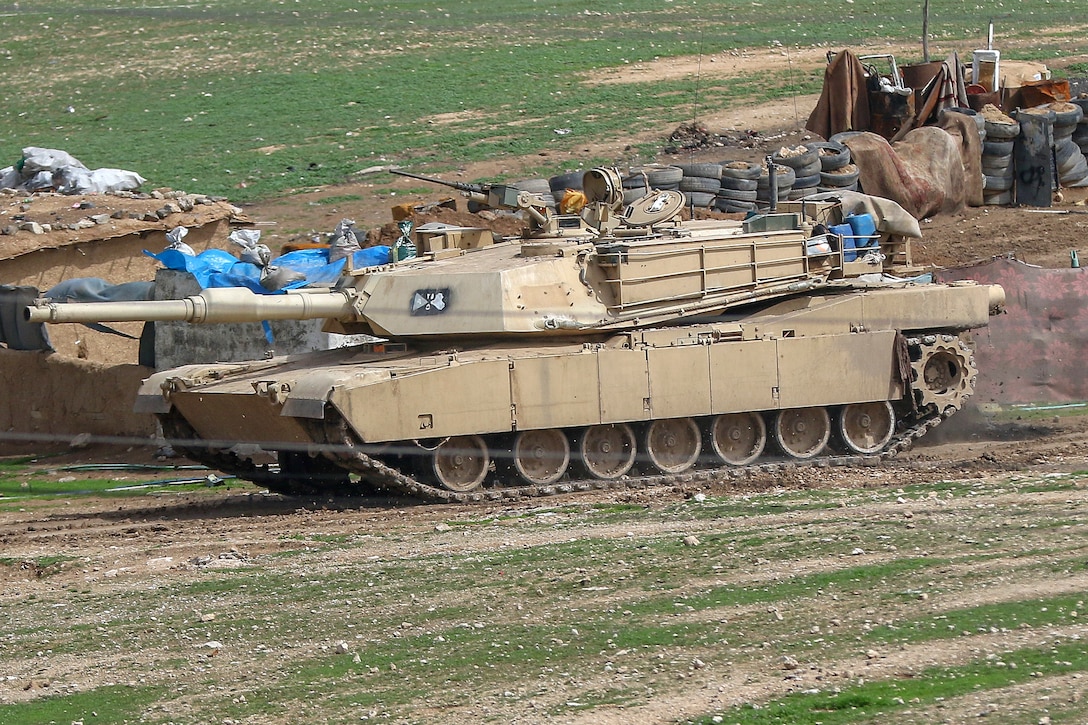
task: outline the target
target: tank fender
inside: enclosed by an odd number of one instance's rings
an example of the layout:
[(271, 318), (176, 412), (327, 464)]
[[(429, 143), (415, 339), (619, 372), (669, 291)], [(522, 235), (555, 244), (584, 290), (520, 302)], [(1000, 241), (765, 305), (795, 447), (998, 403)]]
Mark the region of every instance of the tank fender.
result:
[(334, 390), (338, 387), (348, 384), (361, 386), (390, 379), (388, 372), (383, 370), (367, 370), (360, 375), (358, 371), (352, 372), (331, 370), (309, 371), (306, 375), (287, 383), (286, 399), (280, 415), (300, 418), (321, 419), (325, 417), (326, 406)]
[(156, 372), (142, 382), (134, 404), (134, 412), (147, 413), (168, 413), (173, 407), (170, 397), (173, 393), (217, 381), (233, 373), (240, 373), (270, 364), (262, 361), (246, 363), (223, 363), (211, 364), (199, 363)]
[(170, 412), (173, 406), (171, 402), (163, 393), (160, 388), (150, 389), (145, 381), (137, 394), (133, 408), (134, 412), (140, 413), (163, 414)]
[(138, 390), (134, 406), (134, 412), (162, 414), (169, 413), (173, 406), (170, 396), (177, 388), (177, 383), (170, 381), (178, 379), (190, 380), (200, 380), (209, 379), (209, 371), (213, 367), (205, 364), (196, 364), (168, 370), (159, 371), (144, 380)]
[(287, 396), (282, 408), (281, 415), (300, 418), (321, 419), (325, 418), (325, 409), (330, 395), (334, 387), (350, 377), (342, 374), (335, 374), (327, 372), (319, 372), (315, 374), (310, 374), (289, 382)]

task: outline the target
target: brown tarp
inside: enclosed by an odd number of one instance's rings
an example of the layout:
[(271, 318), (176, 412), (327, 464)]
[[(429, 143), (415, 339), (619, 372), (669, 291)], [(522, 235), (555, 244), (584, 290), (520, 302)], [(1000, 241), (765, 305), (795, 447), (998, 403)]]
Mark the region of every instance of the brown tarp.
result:
[(835, 55), (825, 70), (823, 88), (819, 101), (807, 120), (806, 128), (826, 139), (835, 133), (854, 130), (866, 130), (870, 128), (869, 102), (864, 68), (857, 56), (847, 49)]
[[(865, 68), (860, 59), (847, 49), (833, 57), (826, 69), (822, 93), (805, 126), (825, 138), (846, 131), (865, 132), (851, 134), (844, 140), (860, 170), (860, 187), (865, 193), (894, 200), (917, 218), (963, 210), (965, 205), (981, 206), (983, 202), (982, 145), (974, 117), (961, 113), (939, 113), (943, 109), (967, 105), (963, 78), (964, 69), (955, 52), (942, 62), (936, 75), (918, 94), (916, 101), (917, 113), (894, 138), (891, 144), (878, 134), (866, 132), (870, 128), (871, 120)], [(940, 119), (938, 127), (922, 125), (934, 116)]]
[(859, 184), (864, 193), (894, 200), (918, 220), (940, 212), (951, 213), (963, 210), (966, 201), (967, 187), (960, 147), (962, 139), (957, 139), (944, 130), (934, 127), (923, 127), (912, 131), (894, 145), (875, 133), (858, 133), (843, 140), (860, 171)]
[(935, 274), (937, 281), (970, 280), (1003, 286), (1006, 297), (1006, 314), (990, 318), (990, 327), (976, 332), (976, 359), (979, 375), (974, 403), (1051, 403), (1088, 401), (1088, 377), (1084, 362), (1084, 351), (1088, 349), (1088, 269), (1044, 269), (1007, 258), (998, 258), (975, 266), (943, 270)]
[(982, 141), (975, 118), (962, 113), (955, 112), (944, 114), (938, 126), (953, 137), (959, 147), (960, 157), (964, 178), (964, 202), (969, 206), (974, 207), (983, 206), (983, 176), (981, 167)]

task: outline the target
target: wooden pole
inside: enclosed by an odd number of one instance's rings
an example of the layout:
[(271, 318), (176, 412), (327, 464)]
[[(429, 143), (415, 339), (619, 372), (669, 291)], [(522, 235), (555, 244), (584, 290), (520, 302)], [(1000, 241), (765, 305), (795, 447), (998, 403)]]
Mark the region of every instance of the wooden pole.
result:
[(924, 0), (923, 17), (923, 25), (922, 29), (923, 35), (922, 39), (923, 55), (923, 61), (927, 64), (930, 60), (928, 41), (929, 13), (929, 0)]

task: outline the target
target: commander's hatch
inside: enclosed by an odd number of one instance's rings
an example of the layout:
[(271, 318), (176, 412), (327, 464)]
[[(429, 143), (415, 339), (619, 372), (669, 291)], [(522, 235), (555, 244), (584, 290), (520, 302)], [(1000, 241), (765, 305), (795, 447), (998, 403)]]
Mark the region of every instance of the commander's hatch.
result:
[(675, 218), (685, 206), (685, 197), (681, 192), (672, 190), (663, 190), (654, 192), (637, 200), (626, 208), (621, 215), (621, 220), (624, 225), (630, 227), (649, 227)]

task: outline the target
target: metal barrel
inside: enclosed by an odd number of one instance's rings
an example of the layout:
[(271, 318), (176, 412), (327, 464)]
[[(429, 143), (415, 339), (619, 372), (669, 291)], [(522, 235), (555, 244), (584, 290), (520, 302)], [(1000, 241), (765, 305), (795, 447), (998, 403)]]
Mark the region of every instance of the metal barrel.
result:
[(230, 323), (273, 320), (293, 320), (335, 318), (346, 321), (356, 319), (353, 291), (317, 292), (298, 291), (276, 295), (261, 295), (244, 288), (209, 288), (198, 294), (180, 300), (68, 303), (40, 300), (24, 309), (24, 318), (30, 322), (67, 323), (141, 321), (182, 321), (194, 323)]

